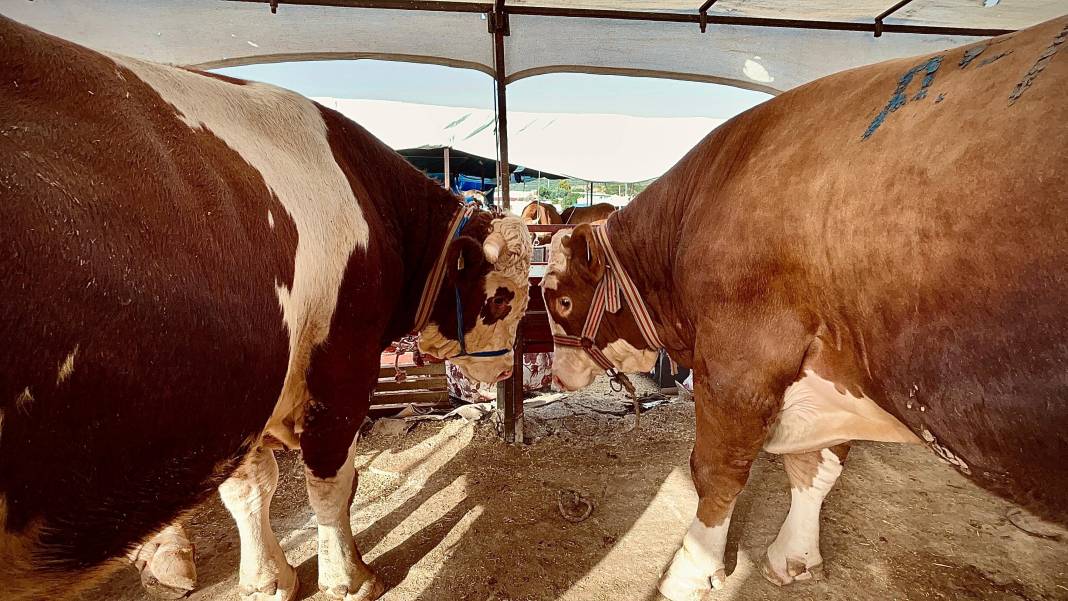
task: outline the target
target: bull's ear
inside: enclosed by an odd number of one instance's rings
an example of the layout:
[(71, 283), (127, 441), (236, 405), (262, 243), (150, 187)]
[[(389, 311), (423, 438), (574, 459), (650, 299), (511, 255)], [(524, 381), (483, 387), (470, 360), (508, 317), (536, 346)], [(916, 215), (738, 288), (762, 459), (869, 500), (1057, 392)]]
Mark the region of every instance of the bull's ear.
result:
[(594, 238), (591, 226), (587, 224), (582, 224), (575, 228), (571, 235), (563, 240), (564, 245), (568, 248), (569, 253), (568, 264), (570, 268), (594, 281), (600, 281), (604, 275), (605, 263), (603, 250)]
[(465, 282), (480, 275), (485, 262), (485, 258), (482, 246), (478, 241), (469, 236), (463, 236), (452, 241), (449, 246), (446, 262), (446, 271), (449, 282), (454, 285)]

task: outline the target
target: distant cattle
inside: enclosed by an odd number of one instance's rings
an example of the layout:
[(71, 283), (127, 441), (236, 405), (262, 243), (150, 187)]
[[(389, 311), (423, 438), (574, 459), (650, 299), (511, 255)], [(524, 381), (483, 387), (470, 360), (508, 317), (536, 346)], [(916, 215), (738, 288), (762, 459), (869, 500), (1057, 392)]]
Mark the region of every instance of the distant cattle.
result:
[(519, 217), (527, 224), (553, 225), (562, 223), (561, 215), (554, 205), (538, 201), (534, 201), (525, 206)]
[[(561, 215), (553, 205), (535, 200), (526, 206), (521, 213), (520, 217), (526, 225), (558, 225), (562, 223)], [(547, 244), (551, 239), (552, 234), (549, 232), (534, 233), (534, 239), (540, 244)]]
[(118, 556), (146, 561), (167, 543), (178, 553), (189, 549), (184, 534), (158, 531), (217, 489), (237, 522), (241, 540), (240, 589), (253, 599), (296, 599), (297, 577), (271, 530), (268, 512), (279, 471), (265, 436), (302, 450), (309, 500), (317, 518), (320, 586), (331, 597), (363, 601), (379, 596), (385, 585), (361, 559), (350, 529), (350, 505), (356, 488), (353, 438), (366, 417), (383, 347), (412, 330), (420, 331), (422, 352), (454, 362), (472, 377), (489, 383), (510, 375), (514, 335), (527, 303), (530, 244), (522, 221), (463, 207), (460, 201), (353, 122), (294, 93), (271, 86), (95, 52), (0, 18), (0, 412), (0, 596), (9, 600), (64, 598), (105, 575)]
[(600, 229), (585, 225), (554, 236), (551, 266), (542, 286), (557, 343), (553, 378), (565, 389), (580, 389), (606, 368), (647, 372), (662, 345), (678, 362), (693, 367), (697, 441), (690, 461), (699, 500), (697, 515), (658, 587), (671, 600), (693, 599), (725, 583), (724, 551), (733, 507), (760, 449), (781, 455), (791, 484), (791, 508), (779, 534), (766, 551), (763, 574), (776, 585), (820, 578), (819, 515), (823, 500), (841, 473), (851, 439), (925, 444), (975, 482), (1051, 520), (1068, 523), (1068, 101), (1068, 16), (1029, 29), (948, 51), (851, 70), (791, 90), (722, 125)]
[(573, 206), (564, 210), (561, 214), (562, 224), (579, 225), (585, 223), (591, 223), (600, 220), (607, 219), (611, 214), (617, 210), (617, 207), (608, 203), (599, 203), (588, 206)]

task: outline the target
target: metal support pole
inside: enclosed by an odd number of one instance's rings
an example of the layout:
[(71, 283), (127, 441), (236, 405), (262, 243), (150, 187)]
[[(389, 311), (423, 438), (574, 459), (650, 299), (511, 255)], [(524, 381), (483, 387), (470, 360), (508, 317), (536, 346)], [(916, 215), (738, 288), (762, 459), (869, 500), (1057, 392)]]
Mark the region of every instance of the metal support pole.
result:
[(884, 19), (911, 2), (913, 0), (900, 0), (900, 1), (876, 17), (874, 27), (874, 37), (881, 37), (884, 30)]
[[(497, 191), (501, 194), (501, 208), (506, 211), (510, 211), (510, 172), (508, 154), (508, 142), (505, 51), (504, 37), (509, 35), (508, 17), (505, 11), (504, 0), (495, 0), (493, 12), (488, 15), (490, 31), (493, 36), (494, 52), (494, 67), (497, 107), (498, 165), (497, 173), (498, 179)], [(517, 329), (512, 376), (505, 381), (498, 384), (498, 407), (502, 412), (505, 441), (516, 444), (523, 444), (523, 329), (521, 324)]]
[(450, 147), (446, 146), (443, 150), (444, 175), (445, 189), (451, 191), (451, 168)]
[(508, 18), (504, 10), (504, 0), (495, 0), (494, 12), (489, 15), (489, 19), (494, 42), (494, 57), (497, 109), (498, 163), (498, 189), (502, 198), (502, 208), (506, 211), (510, 211), (510, 175), (509, 170), (506, 83), (507, 73), (505, 63), (504, 37), (508, 34)]

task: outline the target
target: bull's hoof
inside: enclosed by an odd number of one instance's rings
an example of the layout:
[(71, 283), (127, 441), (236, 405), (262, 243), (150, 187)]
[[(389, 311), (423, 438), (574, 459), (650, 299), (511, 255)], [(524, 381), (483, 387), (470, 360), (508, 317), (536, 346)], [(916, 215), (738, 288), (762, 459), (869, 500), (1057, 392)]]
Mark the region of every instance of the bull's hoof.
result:
[(243, 585), (239, 586), (242, 601), (297, 601), (300, 586), (296, 571), (293, 567), (286, 564), (284, 569), (276, 579), (264, 585), (259, 586)]
[(669, 569), (661, 578), (657, 587), (662, 596), (672, 601), (698, 601), (713, 590), (721, 590), (725, 585), (726, 577), (724, 569), (718, 570), (710, 577), (693, 574), (680, 574)]
[(329, 598), (344, 601), (373, 601), (379, 598), (385, 592), (386, 587), (383, 581), (376, 574), (371, 573), (369, 578), (362, 582), (357, 590), (351, 591), (349, 587), (344, 585), (338, 585), (330, 587), (320, 582), (319, 590)]
[(766, 553), (761, 566), (761, 572), (765, 579), (777, 586), (784, 586), (798, 582), (823, 580), (824, 572), (822, 563), (817, 563), (810, 566), (801, 560), (787, 558), (783, 567), (777, 568)]
[(166, 531), (136, 551), (134, 558), (134, 566), (138, 569), (143, 587), (152, 596), (164, 599), (178, 599), (187, 595), (195, 589), (197, 580), (195, 561), (195, 549), (183, 533), (175, 534)]

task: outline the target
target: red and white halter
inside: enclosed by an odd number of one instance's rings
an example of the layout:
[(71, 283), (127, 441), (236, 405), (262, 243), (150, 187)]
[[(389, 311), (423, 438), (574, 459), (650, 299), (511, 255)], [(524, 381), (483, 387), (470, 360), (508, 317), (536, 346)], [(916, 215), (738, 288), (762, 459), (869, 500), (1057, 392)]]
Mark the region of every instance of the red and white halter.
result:
[(594, 292), (593, 301), (580, 335), (553, 335), (554, 344), (584, 349), (597, 365), (613, 376), (617, 373), (613, 364), (595, 343), (596, 336), (606, 311), (615, 314), (622, 308), (620, 294), (626, 299), (636, 323), (649, 348), (656, 350), (664, 348), (648, 310), (632, 281), (626, 273), (609, 241), (606, 225), (592, 226), (593, 237), (603, 251), (606, 259), (604, 275)]

